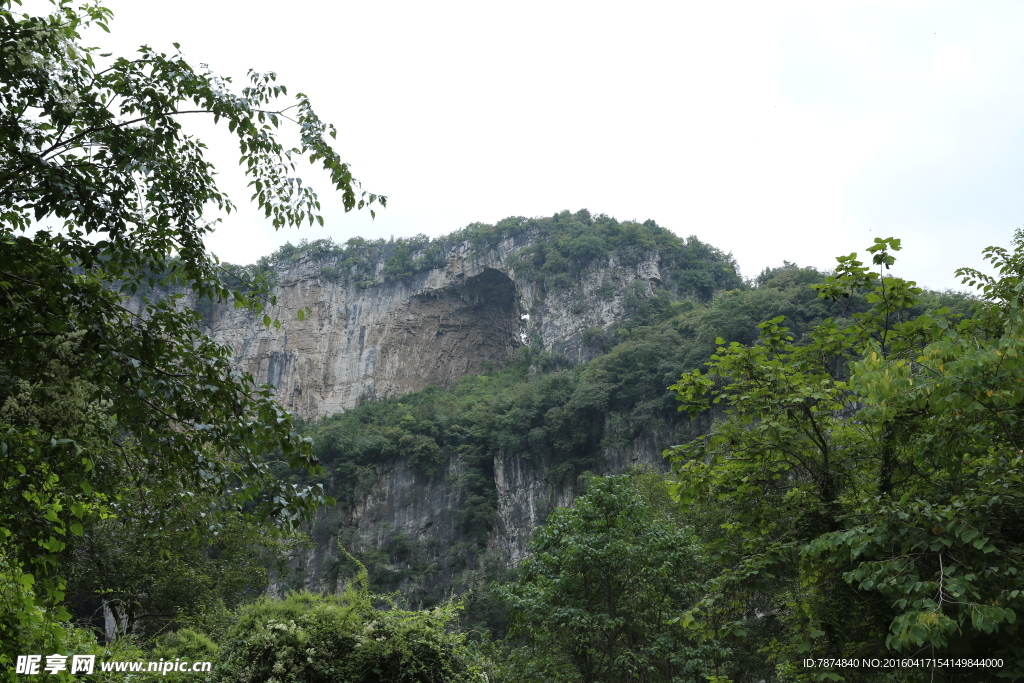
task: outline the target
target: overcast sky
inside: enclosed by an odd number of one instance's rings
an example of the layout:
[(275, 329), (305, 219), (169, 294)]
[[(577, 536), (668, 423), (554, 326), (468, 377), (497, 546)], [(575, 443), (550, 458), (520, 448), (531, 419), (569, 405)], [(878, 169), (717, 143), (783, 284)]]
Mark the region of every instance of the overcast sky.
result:
[[(990, 244), (1008, 245), (1015, 228), (1024, 224), (1024, 3), (1014, 2), (588, 2), (397, 2), (209, 0), (103, 0), (115, 13), (110, 35), (90, 32), (86, 41), (125, 55), (140, 43), (169, 51), (176, 40), (188, 58), (242, 82), (247, 68), (274, 70), (289, 88), (309, 94), (322, 118), (339, 126), (337, 148), (366, 189), (388, 195), (390, 205), (376, 216), (347, 214), (321, 183), (327, 227), (277, 231), (248, 209), (226, 219), (209, 243), (216, 255), (233, 262), (251, 262), (288, 240), (445, 234), (475, 221), (494, 222), (510, 215), (540, 216), (584, 207), (622, 219), (653, 219), (683, 237), (693, 235), (734, 255), (746, 277), (787, 260), (828, 269), (837, 255), (865, 249), (875, 236), (901, 236), (906, 247), (897, 272), (932, 288), (960, 287), (952, 272), (961, 265), (981, 266), (980, 251)], [(230, 138), (203, 124), (191, 126), (211, 144), (211, 156), (237, 204), (248, 198)]]

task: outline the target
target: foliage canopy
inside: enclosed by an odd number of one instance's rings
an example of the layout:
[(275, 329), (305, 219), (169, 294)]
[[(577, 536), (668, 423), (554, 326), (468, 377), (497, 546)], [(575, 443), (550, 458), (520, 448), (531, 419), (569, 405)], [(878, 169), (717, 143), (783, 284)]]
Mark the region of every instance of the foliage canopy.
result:
[[(305, 257), (321, 263), (321, 276), (330, 280), (343, 280), (362, 287), (381, 282), (402, 280), (444, 265), (463, 244), (473, 249), (493, 248), (504, 242), (514, 251), (509, 263), (522, 276), (539, 283), (541, 292), (574, 288), (582, 272), (588, 268), (613, 262), (619, 265), (634, 266), (657, 256), (666, 289), (676, 295), (708, 301), (714, 293), (741, 286), (732, 257), (692, 236), (684, 240), (654, 222), (621, 221), (603, 214), (592, 216), (587, 209), (575, 212), (563, 211), (548, 217), (509, 217), (494, 224), (473, 223), (448, 235), (433, 239), (421, 234), (414, 237), (370, 240), (357, 237), (338, 245), (328, 238), (285, 245), (250, 266), (231, 266), (230, 271), (249, 277), (258, 274), (272, 278), (278, 268)], [(517, 249), (514, 244), (528, 236), (534, 244)]]
[[(17, 649), (20, 637), (46, 630), (47, 618), (66, 619), (62, 562), (85, 528), (112, 515), (126, 487), (157, 499), (198, 490), (214, 494), (224, 509), (243, 503), (286, 524), (309, 515), (323, 497), (318, 490), (284, 485), (269, 474), (263, 455), (276, 451), (295, 468), (315, 466), (310, 447), (265, 388), (231, 368), (228, 352), (197, 333), (197, 314), (177, 308), (175, 296), (128, 306), (122, 297), (152, 286), (182, 286), (204, 298), (228, 301), (258, 312), (268, 295), (259, 285), (233, 291), (221, 281), (217, 261), (206, 252), (202, 239), (214, 226), (202, 218), (209, 207), (231, 211), (231, 201), (218, 189), (202, 143), (183, 132), (179, 119), (186, 114), (205, 114), (224, 121), (237, 140), (255, 202), (277, 227), (322, 221), (316, 194), (293, 174), (300, 156), (323, 166), (348, 210), (386, 201), (362, 190), (329, 142), (335, 130), (320, 120), (302, 93), (288, 107), (276, 105), (288, 93), (271, 74), (250, 73), (249, 84), (234, 95), (229, 81), (190, 66), (180, 54), (167, 55), (143, 46), (133, 59), (117, 58), (101, 69), (96, 50), (80, 45), (80, 31), (93, 23), (105, 29), (112, 12), (96, 3), (74, 8), (70, 0), (56, 0), (50, 16), (15, 13), (12, 0), (1, 0), (0, 5), (0, 383), (0, 543), (5, 579), (26, 590), (5, 599), (30, 599), (39, 609), (4, 611), (0, 618), (1, 664)], [(290, 148), (280, 140), (279, 129), (287, 120), (296, 124), (299, 142)]]
[(483, 678), (475, 668), (463, 643), (464, 635), (452, 632), (451, 623), (455, 618), (456, 605), (445, 604), (428, 611), (409, 612), (388, 604), (386, 609), (378, 609), (375, 604), (388, 599), (368, 593), (366, 573), (365, 568), (341, 595), (320, 597), (305, 592), (293, 594), (282, 600), (263, 599), (241, 609), (235, 624), (224, 636), (223, 661), (218, 668), (217, 679), (226, 683), (293, 683), (344, 681), (355, 683), (457, 683)]
[(699, 646), (672, 617), (695, 602), (707, 568), (695, 535), (679, 518), (662, 477), (651, 472), (589, 479), (586, 493), (575, 500), (573, 508), (557, 508), (535, 533), (531, 545), (533, 553), (522, 565), (518, 581), (502, 590), (513, 618), (512, 636), (524, 638), (533, 648), (517, 663), (525, 680), (592, 681), (701, 681), (714, 664), (713, 645)]
[(727, 566), (708, 595), (682, 620), (709, 638), (740, 636), (775, 664), (777, 675), (816, 678), (843, 673), (799, 671), (793, 664), (800, 656), (875, 657), (883, 652), (1004, 658), (1003, 676), (1024, 677), (1024, 647), (1016, 620), (1024, 605), (1019, 576), (1024, 569), (1021, 426), (1022, 277), (1024, 273), (1024, 234), (1017, 232), (1014, 251), (992, 248), (986, 254), (1000, 276), (994, 279), (970, 270), (959, 271), (969, 284), (983, 284), (979, 311), (964, 320), (943, 308), (912, 315), (922, 293), (913, 283), (884, 275), (900, 240), (879, 238), (869, 250), (876, 272), (852, 255), (839, 257), (836, 272), (815, 288), (824, 299), (839, 300), (862, 295), (869, 307), (843, 326), (829, 319), (814, 328), (805, 344), (797, 346), (780, 317), (761, 324), (757, 344), (720, 346), (706, 373), (690, 371), (673, 387), (692, 415), (720, 405), (726, 413), (709, 436), (670, 451), (678, 477), (677, 492), (683, 503), (718, 499), (727, 509), (726, 535), (716, 545)]

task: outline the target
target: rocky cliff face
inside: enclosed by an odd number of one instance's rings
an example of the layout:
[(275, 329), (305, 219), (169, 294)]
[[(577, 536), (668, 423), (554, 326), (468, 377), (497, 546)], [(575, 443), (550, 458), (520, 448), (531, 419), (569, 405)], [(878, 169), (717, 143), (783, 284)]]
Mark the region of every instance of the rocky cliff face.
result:
[[(496, 247), (474, 248), (468, 243), (457, 244), (447, 252), (445, 265), (390, 283), (381, 276), (386, 260), (380, 259), (372, 283), (326, 279), (322, 260), (303, 258), (279, 270), (275, 290), (277, 305), (267, 312), (281, 321), (281, 329), (268, 328), (245, 312), (226, 306), (215, 307), (206, 332), (217, 341), (231, 347), (238, 367), (252, 374), (257, 382), (275, 385), (279, 401), (300, 418), (311, 419), (345, 410), (368, 398), (396, 396), (432, 385), (449, 386), (461, 376), (505, 363), (519, 346), (533, 341), (546, 351), (556, 351), (578, 362), (588, 357), (581, 333), (590, 328), (605, 328), (622, 319), (627, 285), (649, 288), (661, 281), (658, 253), (652, 253), (635, 266), (620, 266), (614, 256), (587, 269), (572, 288), (542, 292), (533, 280), (517, 275), (510, 258), (541, 237), (534, 232), (502, 240)], [(296, 317), (301, 308), (312, 312), (302, 322)]]
[[(517, 454), (509, 453), (496, 458), (494, 463), (495, 481), (499, 502), (497, 531), (494, 540), (494, 546), (501, 557), (514, 566), (527, 557), (530, 538), (533, 530), (544, 521), (553, 508), (570, 506), (577, 495), (577, 482), (573, 480), (553, 482), (544, 477), (547, 467), (529, 462)], [(680, 435), (673, 430), (662, 425), (651, 425), (651, 429), (627, 446), (604, 449), (598, 459), (598, 474), (619, 473), (636, 466), (645, 466), (665, 470), (665, 463), (661, 455), (664, 449), (674, 444)]]
[[(398, 278), (387, 277), (388, 246), (367, 267), (370, 278), (347, 277), (343, 263), (301, 255), (276, 268), (276, 306), (267, 312), (282, 322), (280, 329), (268, 327), (242, 310), (217, 305), (206, 317), (206, 333), (232, 349), (237, 366), (276, 388), (279, 401), (301, 418), (312, 419), (350, 409), (364, 400), (396, 396), (431, 385), (450, 386), (462, 376), (506, 363), (524, 345), (563, 356), (575, 364), (593, 356), (584, 332), (607, 329), (625, 318), (629, 297), (648, 296), (661, 286), (666, 272), (660, 252), (633, 253), (627, 262), (614, 253), (593, 259), (559, 287), (548, 286), (520, 264), (517, 255), (548, 238), (542, 231), (526, 230), (484, 246), (469, 241), (451, 244), (433, 257), (436, 267)], [(417, 475), (402, 456), (376, 466), (372, 483), (360, 486), (356, 501), (324, 512), (312, 531), (317, 544), (297, 560), (305, 586), (319, 590), (338, 587), (338, 541), (354, 537), (364, 546), (383, 547), (397, 538), (416, 547), (420, 563), (445, 565), (445, 556), (464, 542), (456, 516), (467, 496), (459, 487), (461, 462), (454, 456), (434, 476)], [(526, 557), (530, 534), (555, 506), (570, 505), (576, 494), (576, 478), (552, 482), (547, 476), (547, 464), (498, 450), (491, 470), (497, 498), (496, 518), (489, 544), (491, 555), (512, 566)], [(598, 473), (618, 472), (642, 462), (662, 468), (661, 451), (680, 438), (673, 427), (653, 424), (631, 443), (602, 451), (596, 459)], [(301, 321), (296, 314), (301, 308), (311, 312)]]
[[(398, 586), (405, 592), (419, 592), (416, 599), (447, 597), (453, 585), (472, 586), (481, 578), (484, 561), (491, 560), (511, 569), (528, 556), (532, 531), (543, 523), (554, 508), (571, 506), (577, 495), (579, 482), (575, 478), (554, 480), (548, 477), (550, 462), (538, 462), (518, 453), (500, 452), (494, 456), (493, 473), (498, 505), (495, 523), (485, 554), (476, 553), (472, 565), (459, 567), (461, 560), (452, 556), (466, 545), (457, 516), (465, 501), (465, 492), (458, 485), (463, 466), (457, 458), (449, 461), (443, 470), (431, 477), (420, 476), (401, 458), (377, 468), (375, 482), (362, 492), (354, 506), (339, 505), (325, 511), (311, 530), (315, 546), (300, 554), (296, 568), (301, 586), (316, 591), (343, 589), (344, 576), (337, 571), (340, 561), (338, 543), (379, 549), (389, 558), (388, 569), (395, 574), (430, 574), (435, 594), (427, 597), (422, 581), (401, 581)], [(655, 425), (629, 445), (603, 450), (597, 459), (597, 474), (617, 474), (637, 465), (665, 470), (662, 451), (682, 438), (682, 434), (664, 425)]]

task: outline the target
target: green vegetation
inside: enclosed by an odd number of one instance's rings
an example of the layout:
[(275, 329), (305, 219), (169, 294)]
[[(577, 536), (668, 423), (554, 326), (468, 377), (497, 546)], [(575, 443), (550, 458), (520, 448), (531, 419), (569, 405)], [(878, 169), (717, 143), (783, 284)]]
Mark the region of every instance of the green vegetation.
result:
[(305, 592), (295, 593), (283, 600), (263, 599), (241, 609), (234, 624), (224, 633), (221, 652), (227, 655), (220, 663), (215, 678), (223, 682), (266, 683), (278, 681), (289, 683), (348, 681), (355, 683), (458, 683), (462, 681), (482, 680), (464, 643), (464, 636), (451, 631), (449, 626), (455, 618), (455, 607), (449, 604), (428, 611), (408, 612), (390, 605), (388, 609), (379, 609), (374, 603), (388, 599), (367, 593), (365, 571), (339, 596), (316, 596)]
[(588, 211), (582, 210), (574, 214), (563, 212), (542, 222), (519, 219), (520, 230), (545, 229), (545, 239), (517, 253), (513, 266), (525, 276), (536, 278), (548, 289), (569, 288), (583, 270), (595, 262), (608, 262), (610, 258), (620, 265), (635, 266), (657, 252), (664, 280), (662, 284), (675, 296), (693, 296), (706, 302), (717, 291), (734, 288), (740, 284), (734, 262), (716, 249), (692, 237), (684, 241), (649, 219), (643, 223), (621, 222), (602, 214), (593, 219)]
[[(14, 657), (30, 653), (95, 654), (107, 660), (208, 659), (217, 662), (210, 681), (734, 681), (951, 681), (1024, 679), (1024, 587), (1024, 231), (1011, 248), (987, 250), (998, 277), (962, 270), (981, 298), (927, 292), (886, 274), (900, 241), (875, 240), (871, 267), (848, 255), (829, 273), (786, 263), (744, 283), (729, 257), (693, 238), (682, 240), (652, 222), (623, 222), (584, 211), (471, 225), (447, 237), (292, 244), (246, 268), (218, 264), (204, 249), (204, 205), (232, 206), (216, 186), (201, 144), (183, 134), (176, 119), (182, 105), (211, 113), (238, 136), (256, 202), (278, 226), (318, 222), (316, 196), (292, 177), (292, 150), (279, 141), (281, 85), (261, 74), (237, 97), (227, 82), (149, 49), (100, 71), (78, 39), (83, 27), (108, 21), (109, 10), (59, 0), (51, 17), (19, 16), (0, 0), (0, 317), (0, 676), (15, 682)], [(590, 361), (580, 364), (527, 344), (508, 366), (299, 426), (196, 327), (228, 301), (261, 314), (276, 273), (289, 264), (312, 258), (323, 277), (361, 286), (404, 281), (441, 264), (463, 243), (475, 250), (504, 246), (517, 275), (579, 307), (580, 279), (609, 265), (639, 267), (656, 257), (660, 281), (601, 282), (596, 296), (622, 299), (626, 315), (612, 327), (582, 332)], [(385, 474), (402, 469), (421, 484), (444, 484), (453, 493), (430, 541), (381, 523), (367, 533), (351, 525), (355, 510)], [(545, 476), (549, 493), (581, 492), (570, 509), (541, 500), (529, 559), (513, 569), (493, 543), (499, 524), (496, 466), (510, 459)], [(361, 191), (326, 139), (333, 133), (298, 96), (299, 152), (324, 165), (349, 210), (384, 200)], [(804, 657), (857, 660), (885, 656), (998, 658), (999, 668), (802, 667)], [(604, 451), (650, 443), (667, 447), (673, 474), (639, 470), (598, 477)], [(307, 576), (296, 556), (315, 543), (327, 560)], [(199, 298), (198, 311), (176, 309), (186, 289)], [(139, 298), (142, 310), (128, 310), (122, 296)], [(323, 596), (299, 590), (312, 583), (325, 587)]]
[[(401, 464), (424, 483), (444, 478), (457, 494), (443, 542), (416, 540), (384, 525), (361, 537), (334, 513), (318, 518), (311, 538), (321, 545), (336, 537), (338, 557), (322, 569), (342, 598), (295, 594), (286, 600), (245, 605), (255, 595), (231, 577), (258, 576), (284, 544), (258, 543), (258, 527), (242, 525), (230, 530), (232, 541), (248, 550), (231, 560), (230, 544), (220, 546), (211, 535), (202, 542), (211, 548), (223, 546), (227, 566), (206, 562), (198, 570), (219, 592), (197, 593), (197, 601), (170, 593), (167, 604), (177, 604), (184, 630), (150, 641), (150, 652), (185, 646), (223, 653), (224, 644), (246, 640), (244, 652), (282, 675), (325, 677), (328, 671), (366, 670), (348, 625), (427, 619), (428, 614), (445, 614), (427, 626), (430, 653), (455, 652), (452, 668), (437, 681), (486, 670), (490, 680), (827, 680), (841, 670), (807, 672), (795, 665), (803, 656), (870, 657), (922, 648), (952, 654), (1002, 655), (1012, 675), (1016, 648), (1014, 417), (1003, 404), (978, 416), (972, 403), (991, 390), (1010, 406), (1017, 374), (1006, 358), (1019, 340), (1012, 306), (1013, 276), (989, 283), (989, 302), (925, 292), (895, 278), (880, 278), (851, 256), (832, 275), (787, 264), (705, 301), (638, 287), (627, 293), (628, 318), (613, 329), (584, 333), (584, 342), (597, 350), (593, 361), (572, 366), (565, 359), (526, 346), (501, 370), (464, 378), (449, 390), (436, 387), (357, 408), (305, 426), (301, 435), (312, 439), (322, 475), (289, 471), (283, 463), (271, 466), (285, 487), (317, 485), (337, 499), (340, 512), (358, 505), (386, 469)], [(572, 510), (548, 508), (547, 524), (534, 534), (533, 555), (516, 573), (487, 544), (497, 528), (494, 460), (512, 455), (545, 472), (551, 487), (573, 484), (587, 490)], [(672, 449), (678, 479), (673, 486), (682, 508), (670, 500), (661, 474), (593, 477), (601, 449), (629, 444), (660, 429)], [(409, 661), (414, 649), (392, 628), (396, 644), (380, 646), (384, 661)], [(1024, 242), (1017, 252), (993, 252), (1005, 272), (1024, 270)], [(162, 568), (186, 576), (190, 569), (186, 542)], [(455, 611), (443, 599), (464, 592), (459, 627), (473, 642), (454, 635)], [(357, 620), (337, 622), (352, 611), (352, 590), (372, 601)], [(895, 240), (873, 248), (880, 265), (891, 263)], [(283, 585), (297, 588), (312, 577), (278, 571)], [(335, 654), (292, 661), (297, 647)], [(159, 582), (134, 590), (157, 597)], [(367, 598), (370, 592), (399, 591), (399, 596)], [(676, 410), (681, 395), (691, 419)]]
[[(474, 590), (463, 621), (501, 634), (507, 626), (505, 610), (495, 603), (487, 581), (500, 578), (503, 559), (487, 548), (495, 529), (498, 500), (494, 470), (494, 460), (512, 454), (544, 473), (550, 487), (561, 487), (596, 469), (601, 449), (628, 445), (650, 433), (663, 433), (660, 449), (688, 440), (706, 429), (706, 416), (692, 422), (678, 413), (675, 393), (666, 388), (684, 372), (698, 368), (715, 351), (718, 336), (746, 342), (757, 338), (756, 321), (784, 314), (792, 318), (796, 334), (808, 339), (813, 326), (831, 315), (848, 323), (869, 305), (863, 295), (843, 299), (843, 304), (820, 299), (807, 283), (824, 283), (826, 274), (791, 265), (763, 272), (756, 282), (719, 295), (707, 303), (639, 293), (632, 317), (615, 330), (590, 332), (584, 339), (605, 351), (592, 361), (571, 367), (559, 357), (524, 347), (510, 367), (482, 375), (466, 377), (449, 389), (433, 387), (397, 398), (371, 402), (307, 426), (302, 434), (310, 438), (326, 474), (319, 479), (295, 478), (294, 483), (318, 483), (346, 509), (358, 505), (377, 483), (380, 474), (401, 461), (424, 481), (444, 477), (458, 496), (450, 521), (450, 542), (439, 548), (418, 544), (386, 528), (366, 537), (343, 533), (343, 546), (368, 566), (375, 591), (400, 590), (410, 605), (431, 605), (455, 591)], [(319, 520), (311, 535), (322, 545), (337, 533), (340, 517), (331, 514)], [(958, 295), (921, 294), (934, 308), (947, 302), (969, 311), (970, 300)]]
[[(299, 122), (297, 143), (286, 147), (278, 137), (283, 118), (276, 104), (287, 93), (270, 74), (253, 74), (241, 95), (232, 94), (230, 84), (205, 71), (196, 71), (180, 57), (142, 48), (133, 60), (118, 58), (101, 70), (94, 61), (95, 50), (79, 45), (80, 31), (92, 23), (104, 28), (112, 13), (98, 4), (74, 9), (68, 0), (58, 1), (49, 17), (15, 14), (11, 0), (0, 0), (0, 317), (0, 621), (0, 677), (15, 681), (14, 656), (28, 652), (54, 652), (81, 642), (81, 632), (64, 626), (79, 597), (68, 590), (96, 591), (89, 598), (109, 598), (125, 625), (161, 609), (164, 622), (220, 601), (229, 605), (266, 584), (266, 568), (242, 544), (260, 519), (263, 538), (309, 517), (324, 499), (318, 489), (286, 486), (270, 474), (264, 455), (275, 452), (293, 467), (314, 468), (311, 450), (265, 388), (233, 369), (227, 352), (196, 332), (197, 314), (175, 310), (176, 295), (148, 302), (138, 312), (124, 308), (122, 296), (148, 288), (187, 288), (203, 299), (234, 302), (257, 313), (268, 294), (263, 289), (233, 290), (222, 281), (202, 239), (213, 228), (200, 218), (208, 204), (230, 211), (232, 204), (218, 189), (200, 142), (184, 134), (177, 119), (181, 109), (207, 112), (237, 136), (256, 203), (278, 227), (319, 221), (317, 195), (294, 178), (293, 153), (321, 163), (349, 210), (384, 200), (363, 192), (327, 141), (334, 131), (316, 116), (307, 97), (298, 95), (289, 115)], [(241, 534), (230, 541), (216, 538), (221, 529)]]
[[(727, 412), (709, 436), (672, 450), (682, 502), (719, 501), (729, 521), (711, 549), (723, 558), (723, 569), (702, 601), (682, 620), (710, 641), (743, 643), (783, 676), (808, 678), (797, 662), (804, 655), (841, 658), (877, 657), (881, 653), (1002, 659), (1001, 677), (1024, 678), (1024, 647), (1016, 621), (1024, 600), (1020, 587), (1024, 553), (1021, 519), (1021, 348), (1024, 325), (1020, 284), (1024, 275), (1024, 233), (1018, 232), (1014, 251), (988, 249), (999, 280), (965, 269), (963, 277), (982, 284), (983, 299), (970, 319), (940, 307), (915, 316), (923, 292), (911, 282), (884, 276), (900, 240), (878, 240), (870, 250), (877, 273), (851, 256), (841, 257), (836, 272), (814, 288), (827, 300), (863, 295), (869, 307), (843, 326), (830, 319), (816, 326), (803, 344), (797, 344), (780, 317), (761, 324), (756, 344), (720, 346), (706, 373), (690, 371), (673, 387), (693, 416), (719, 402)], [(995, 671), (973, 672), (938, 671), (943, 680), (990, 680)], [(888, 680), (889, 673), (861, 671), (859, 680)]]
[(289, 556), (306, 544), (304, 535), (271, 529), (256, 517), (231, 508), (223, 509), (224, 502), (213, 487), (204, 491), (126, 490), (119, 500), (109, 505), (109, 516), (83, 527), (83, 534), (70, 545), (72, 550), (64, 566), (68, 594), (78, 596), (77, 613), (99, 627), (105, 607), (117, 633), (145, 637), (155, 636), (181, 622), (208, 629), (216, 615), (258, 598), (269, 584), (270, 570), (283, 571)]
[[(319, 262), (321, 277), (362, 287), (377, 283), (399, 281), (444, 265), (459, 246), (468, 243), (472, 249), (494, 248), (502, 242), (533, 235), (535, 244), (515, 251), (510, 263), (516, 270), (518, 276), (539, 282), (542, 292), (574, 288), (576, 280), (583, 271), (596, 264), (607, 265), (610, 258), (619, 265), (634, 266), (656, 255), (665, 282), (666, 296), (689, 296), (706, 302), (716, 292), (742, 285), (731, 258), (693, 237), (683, 240), (649, 219), (643, 223), (621, 222), (604, 214), (594, 217), (584, 208), (576, 213), (564, 211), (547, 218), (510, 217), (495, 224), (473, 223), (463, 229), (433, 240), (421, 234), (411, 238), (367, 240), (353, 237), (344, 245), (335, 244), (330, 238), (284, 245), (274, 253), (249, 266), (224, 265), (229, 279), (237, 277), (241, 284), (261, 276), (271, 283), (278, 269), (303, 259)], [(376, 266), (384, 263), (379, 273)]]
[(673, 618), (696, 601), (710, 575), (710, 564), (697, 538), (674, 505), (663, 477), (653, 473), (634, 473), (630, 475), (590, 478), (585, 494), (576, 499), (573, 508), (558, 508), (533, 536), (531, 557), (522, 564), (518, 580), (501, 591), (512, 616), (511, 642), (517, 644), (506, 654), (510, 677), (522, 680), (569, 681), (702, 681), (724, 655), (712, 645), (701, 645)]

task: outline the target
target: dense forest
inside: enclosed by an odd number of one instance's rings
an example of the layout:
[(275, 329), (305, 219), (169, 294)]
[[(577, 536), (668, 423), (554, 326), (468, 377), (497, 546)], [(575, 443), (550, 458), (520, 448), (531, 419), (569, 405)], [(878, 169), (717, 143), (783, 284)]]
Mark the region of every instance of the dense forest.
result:
[[(254, 74), (240, 96), (216, 76), (149, 48), (100, 70), (78, 32), (111, 17), (106, 8), (58, 2), (52, 16), (21, 16), (0, 0), (0, 102), (0, 673), (9, 682), (40, 674), (65, 680), (378, 681), (752, 682), (757, 681), (975, 681), (1024, 679), (1024, 640), (1018, 626), (1024, 564), (1024, 359), (1024, 232), (985, 253), (996, 275), (960, 270), (972, 294), (929, 292), (890, 274), (902, 244), (892, 237), (818, 268), (785, 263), (744, 281), (727, 254), (658, 226), (579, 211), (469, 226), (445, 238), (291, 244), (250, 267), (221, 264), (206, 251), (204, 208), (229, 206), (197, 141), (184, 134), (176, 118), (183, 102), (216, 115), (239, 140), (257, 204), (278, 227), (321, 221), (317, 196), (294, 178), (293, 153), (320, 163), (351, 211), (386, 204), (386, 198), (365, 192), (330, 144), (334, 131), (300, 94), (293, 103), (272, 74)], [(657, 286), (627, 287), (621, 321), (585, 331), (586, 360), (570, 359), (527, 339), (509, 362), (437, 387), (363, 404), (339, 414), (300, 424), (200, 331), (212, 305), (237, 305), (269, 326), (273, 279), (280, 263), (313, 258), (325, 280), (346, 279), (363, 288), (436, 269), (453, 244), (483, 247), (531, 231), (544, 237), (515, 255), (514, 267), (539, 283), (539, 293), (573, 290), (583, 274), (600, 262), (632, 263), (657, 253), (664, 274)], [(445, 476), (458, 492), (459, 543), (439, 548), (381, 528), (372, 544), (342, 523), (388, 463), (398, 459), (424, 480)], [(504, 452), (544, 465), (548, 480), (575, 484), (571, 506), (548, 505), (522, 562), (512, 563), (493, 546), (498, 496), (492, 463)], [(653, 431), (668, 436), (663, 461), (619, 472), (601, 471), (598, 455)], [(329, 536), (336, 531), (334, 563), (309, 577), (298, 558)], [(281, 142), (285, 108), (300, 123), (296, 148)], [(131, 295), (144, 297), (141, 310), (125, 305)]]

